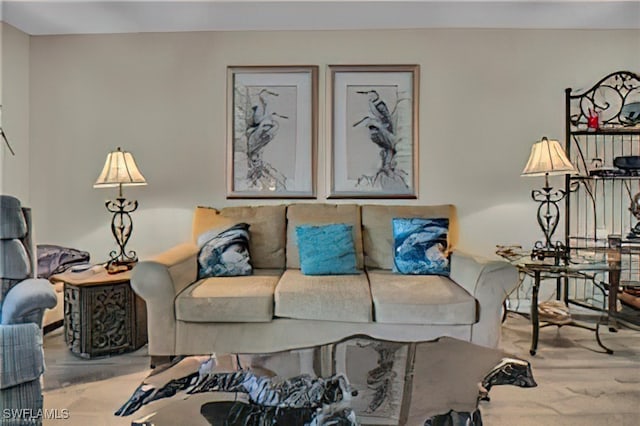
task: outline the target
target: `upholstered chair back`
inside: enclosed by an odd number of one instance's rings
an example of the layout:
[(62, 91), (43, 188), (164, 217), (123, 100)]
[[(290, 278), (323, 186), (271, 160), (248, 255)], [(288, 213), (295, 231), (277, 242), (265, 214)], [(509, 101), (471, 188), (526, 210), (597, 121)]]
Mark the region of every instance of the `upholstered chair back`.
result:
[(3, 302), (6, 295), (11, 288), (25, 279), (34, 277), (33, 249), (30, 232), (31, 224), (31, 213), (30, 209), (22, 207), (20, 201), (14, 197), (0, 194), (0, 315), (2, 311)]

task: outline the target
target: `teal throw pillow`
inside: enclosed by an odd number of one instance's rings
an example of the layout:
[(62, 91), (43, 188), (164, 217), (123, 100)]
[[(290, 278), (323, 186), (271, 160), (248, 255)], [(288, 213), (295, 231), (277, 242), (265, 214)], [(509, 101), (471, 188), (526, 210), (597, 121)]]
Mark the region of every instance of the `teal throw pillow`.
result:
[(302, 225), (296, 227), (296, 234), (299, 251), (300, 263), (302, 273), (306, 275), (334, 275), (357, 274), (355, 246), (353, 241), (352, 226), (347, 224), (330, 224), (326, 225)]
[(218, 233), (215, 232), (203, 234), (198, 240), (201, 246), (198, 256), (198, 279), (202, 278), (226, 276), (241, 276), (250, 275), (254, 272), (250, 261), (249, 244), (249, 224), (245, 223), (240, 223)]
[(392, 222), (394, 245), (394, 259), (393, 272), (410, 275), (443, 275), (448, 276), (450, 272), (450, 264), (447, 249), (447, 238), (449, 222), (446, 218), (429, 219), (417, 218), (393, 218)]

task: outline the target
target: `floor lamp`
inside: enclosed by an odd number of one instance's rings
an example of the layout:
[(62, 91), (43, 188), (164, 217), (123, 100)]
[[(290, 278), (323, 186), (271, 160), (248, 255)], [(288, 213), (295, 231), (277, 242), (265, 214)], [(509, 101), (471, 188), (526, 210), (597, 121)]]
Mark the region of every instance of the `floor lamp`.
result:
[(109, 153), (102, 171), (93, 186), (94, 188), (119, 187), (119, 194), (116, 200), (110, 200), (105, 203), (107, 210), (112, 213), (111, 229), (119, 249), (110, 252), (110, 259), (106, 266), (107, 270), (114, 272), (131, 269), (138, 259), (135, 251), (126, 251), (126, 245), (134, 228), (130, 214), (138, 208), (138, 200), (128, 200), (123, 197), (122, 186), (134, 186), (147, 185), (146, 180), (139, 170), (131, 153), (122, 150), (119, 146), (117, 150)]

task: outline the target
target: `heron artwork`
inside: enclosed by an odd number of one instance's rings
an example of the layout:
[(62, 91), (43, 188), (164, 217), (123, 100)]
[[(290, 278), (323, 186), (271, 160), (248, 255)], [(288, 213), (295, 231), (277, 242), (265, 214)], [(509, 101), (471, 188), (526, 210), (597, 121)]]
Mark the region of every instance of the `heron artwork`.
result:
[(270, 98), (280, 96), (275, 92), (263, 87), (256, 96), (249, 96), (250, 108), (246, 109), (245, 128), (247, 164), (248, 168), (246, 177), (249, 187), (261, 189), (266, 188), (272, 191), (286, 189), (286, 177), (268, 162), (264, 160), (264, 149), (277, 138), (281, 119), (288, 119), (288, 117), (271, 110), (269, 102)]
[(397, 99), (391, 111), (376, 89), (355, 92), (367, 96), (369, 114), (353, 124), (353, 127), (366, 126), (369, 138), (380, 150), (380, 164), (377, 171), (374, 175), (363, 175), (358, 180), (358, 185), (365, 185), (387, 189), (396, 188), (409, 189), (407, 182), (408, 174), (398, 166), (396, 155), (398, 154), (397, 146), (401, 139), (397, 133), (397, 104), (406, 99)]

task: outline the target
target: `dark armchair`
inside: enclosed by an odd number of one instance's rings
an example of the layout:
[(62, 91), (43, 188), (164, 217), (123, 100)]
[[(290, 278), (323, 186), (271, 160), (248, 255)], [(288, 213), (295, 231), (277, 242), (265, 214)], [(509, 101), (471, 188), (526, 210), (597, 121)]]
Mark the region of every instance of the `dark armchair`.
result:
[[(47, 280), (34, 278), (34, 255), (31, 237), (31, 220), (30, 209), (22, 207), (18, 199), (0, 194), (0, 365), (0, 425), (14, 425), (39, 424), (41, 419), (23, 417), (31, 414), (35, 415), (43, 407), (40, 377), (44, 371), (42, 328), (42, 320), (45, 309), (54, 308), (57, 302), (55, 293), (51, 285)], [(8, 417), (5, 413), (14, 413)]]

